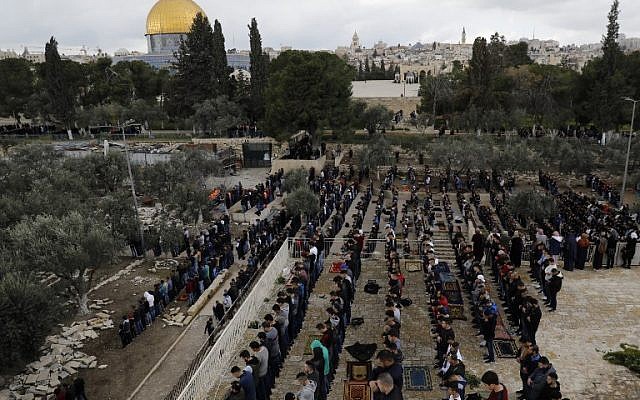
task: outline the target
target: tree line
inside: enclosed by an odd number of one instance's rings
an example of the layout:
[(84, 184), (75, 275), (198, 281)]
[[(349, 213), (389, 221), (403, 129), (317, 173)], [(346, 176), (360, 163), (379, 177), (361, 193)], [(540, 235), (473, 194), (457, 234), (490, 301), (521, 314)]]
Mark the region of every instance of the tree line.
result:
[(553, 129), (565, 129), (571, 126), (593, 126), (600, 131), (616, 130), (628, 125), (631, 117), (631, 104), (623, 99), (640, 95), (640, 51), (625, 55), (618, 44), (619, 28), (618, 20), (619, 2), (615, 0), (608, 15), (607, 31), (602, 40), (603, 55), (587, 63), (579, 74), (565, 64), (560, 66), (534, 64), (528, 56), (526, 43), (507, 45), (503, 36), (496, 33), (487, 40), (482, 37), (476, 38), (473, 44), (473, 52), (468, 68), (454, 67), (451, 73), (426, 77), (421, 83), (421, 112), (447, 121), (450, 128), (474, 131), (499, 131), (539, 125)]

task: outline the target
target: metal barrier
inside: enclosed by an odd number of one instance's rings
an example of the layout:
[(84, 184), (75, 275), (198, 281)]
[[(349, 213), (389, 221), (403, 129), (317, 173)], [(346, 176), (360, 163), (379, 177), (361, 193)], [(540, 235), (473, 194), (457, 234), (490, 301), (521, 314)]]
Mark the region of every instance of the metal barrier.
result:
[(218, 377), (227, 374), (231, 359), (238, 356), (234, 352), (241, 341), (250, 322), (254, 320), (265, 299), (269, 296), (276, 280), (281, 274), (289, 259), (288, 247), (289, 239), (282, 244), (282, 245), (253, 288), (246, 296), (236, 313), (232, 315), (225, 327), (217, 336), (211, 338), (210, 342), (216, 341), (207, 352), (197, 355), (192, 364), (194, 371), (187, 371), (183, 377), (188, 381), (185, 383), (179, 382), (171, 393), (165, 397), (165, 400), (173, 399), (184, 400), (197, 400), (206, 399), (208, 393), (212, 388), (214, 382), (219, 381)]

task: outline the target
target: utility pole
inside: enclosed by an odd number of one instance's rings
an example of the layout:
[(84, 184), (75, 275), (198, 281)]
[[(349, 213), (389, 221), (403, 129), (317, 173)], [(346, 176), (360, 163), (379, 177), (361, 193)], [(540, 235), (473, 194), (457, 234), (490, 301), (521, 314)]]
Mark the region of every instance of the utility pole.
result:
[(633, 133), (635, 114), (636, 104), (640, 100), (635, 100), (631, 98), (627, 97), (623, 100), (629, 101), (633, 103), (633, 107), (631, 123), (628, 142), (626, 158), (622, 187), (621, 197), (620, 202), (621, 200), (621, 205), (624, 205), (624, 198), (626, 187), (628, 168), (630, 156), (631, 144)]
[(124, 124), (121, 127), (126, 159), (132, 194), (136, 218), (141, 244), (143, 254), (143, 258), (147, 252), (145, 250), (144, 235), (139, 215), (138, 209), (137, 198), (133, 176), (132, 172), (130, 159), (128, 150), (128, 146), (125, 133)]

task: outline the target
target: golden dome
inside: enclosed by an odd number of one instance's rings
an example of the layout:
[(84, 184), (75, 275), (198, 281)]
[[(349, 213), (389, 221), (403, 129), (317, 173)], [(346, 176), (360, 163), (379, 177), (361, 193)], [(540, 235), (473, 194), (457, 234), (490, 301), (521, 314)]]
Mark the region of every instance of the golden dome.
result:
[(199, 13), (206, 15), (202, 9), (193, 0), (159, 0), (152, 8), (148, 15), (146, 25), (146, 35), (163, 34), (181, 34), (189, 32), (194, 18)]

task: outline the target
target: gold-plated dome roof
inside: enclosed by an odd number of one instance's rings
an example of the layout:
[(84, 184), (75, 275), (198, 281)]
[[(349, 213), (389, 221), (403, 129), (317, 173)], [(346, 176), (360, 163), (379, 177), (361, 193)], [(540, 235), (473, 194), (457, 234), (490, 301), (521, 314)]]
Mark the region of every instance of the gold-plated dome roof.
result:
[(153, 6), (148, 15), (146, 25), (146, 35), (163, 34), (177, 34), (189, 32), (194, 18), (199, 13), (206, 15), (202, 9), (192, 0), (158, 0), (156, 4)]

